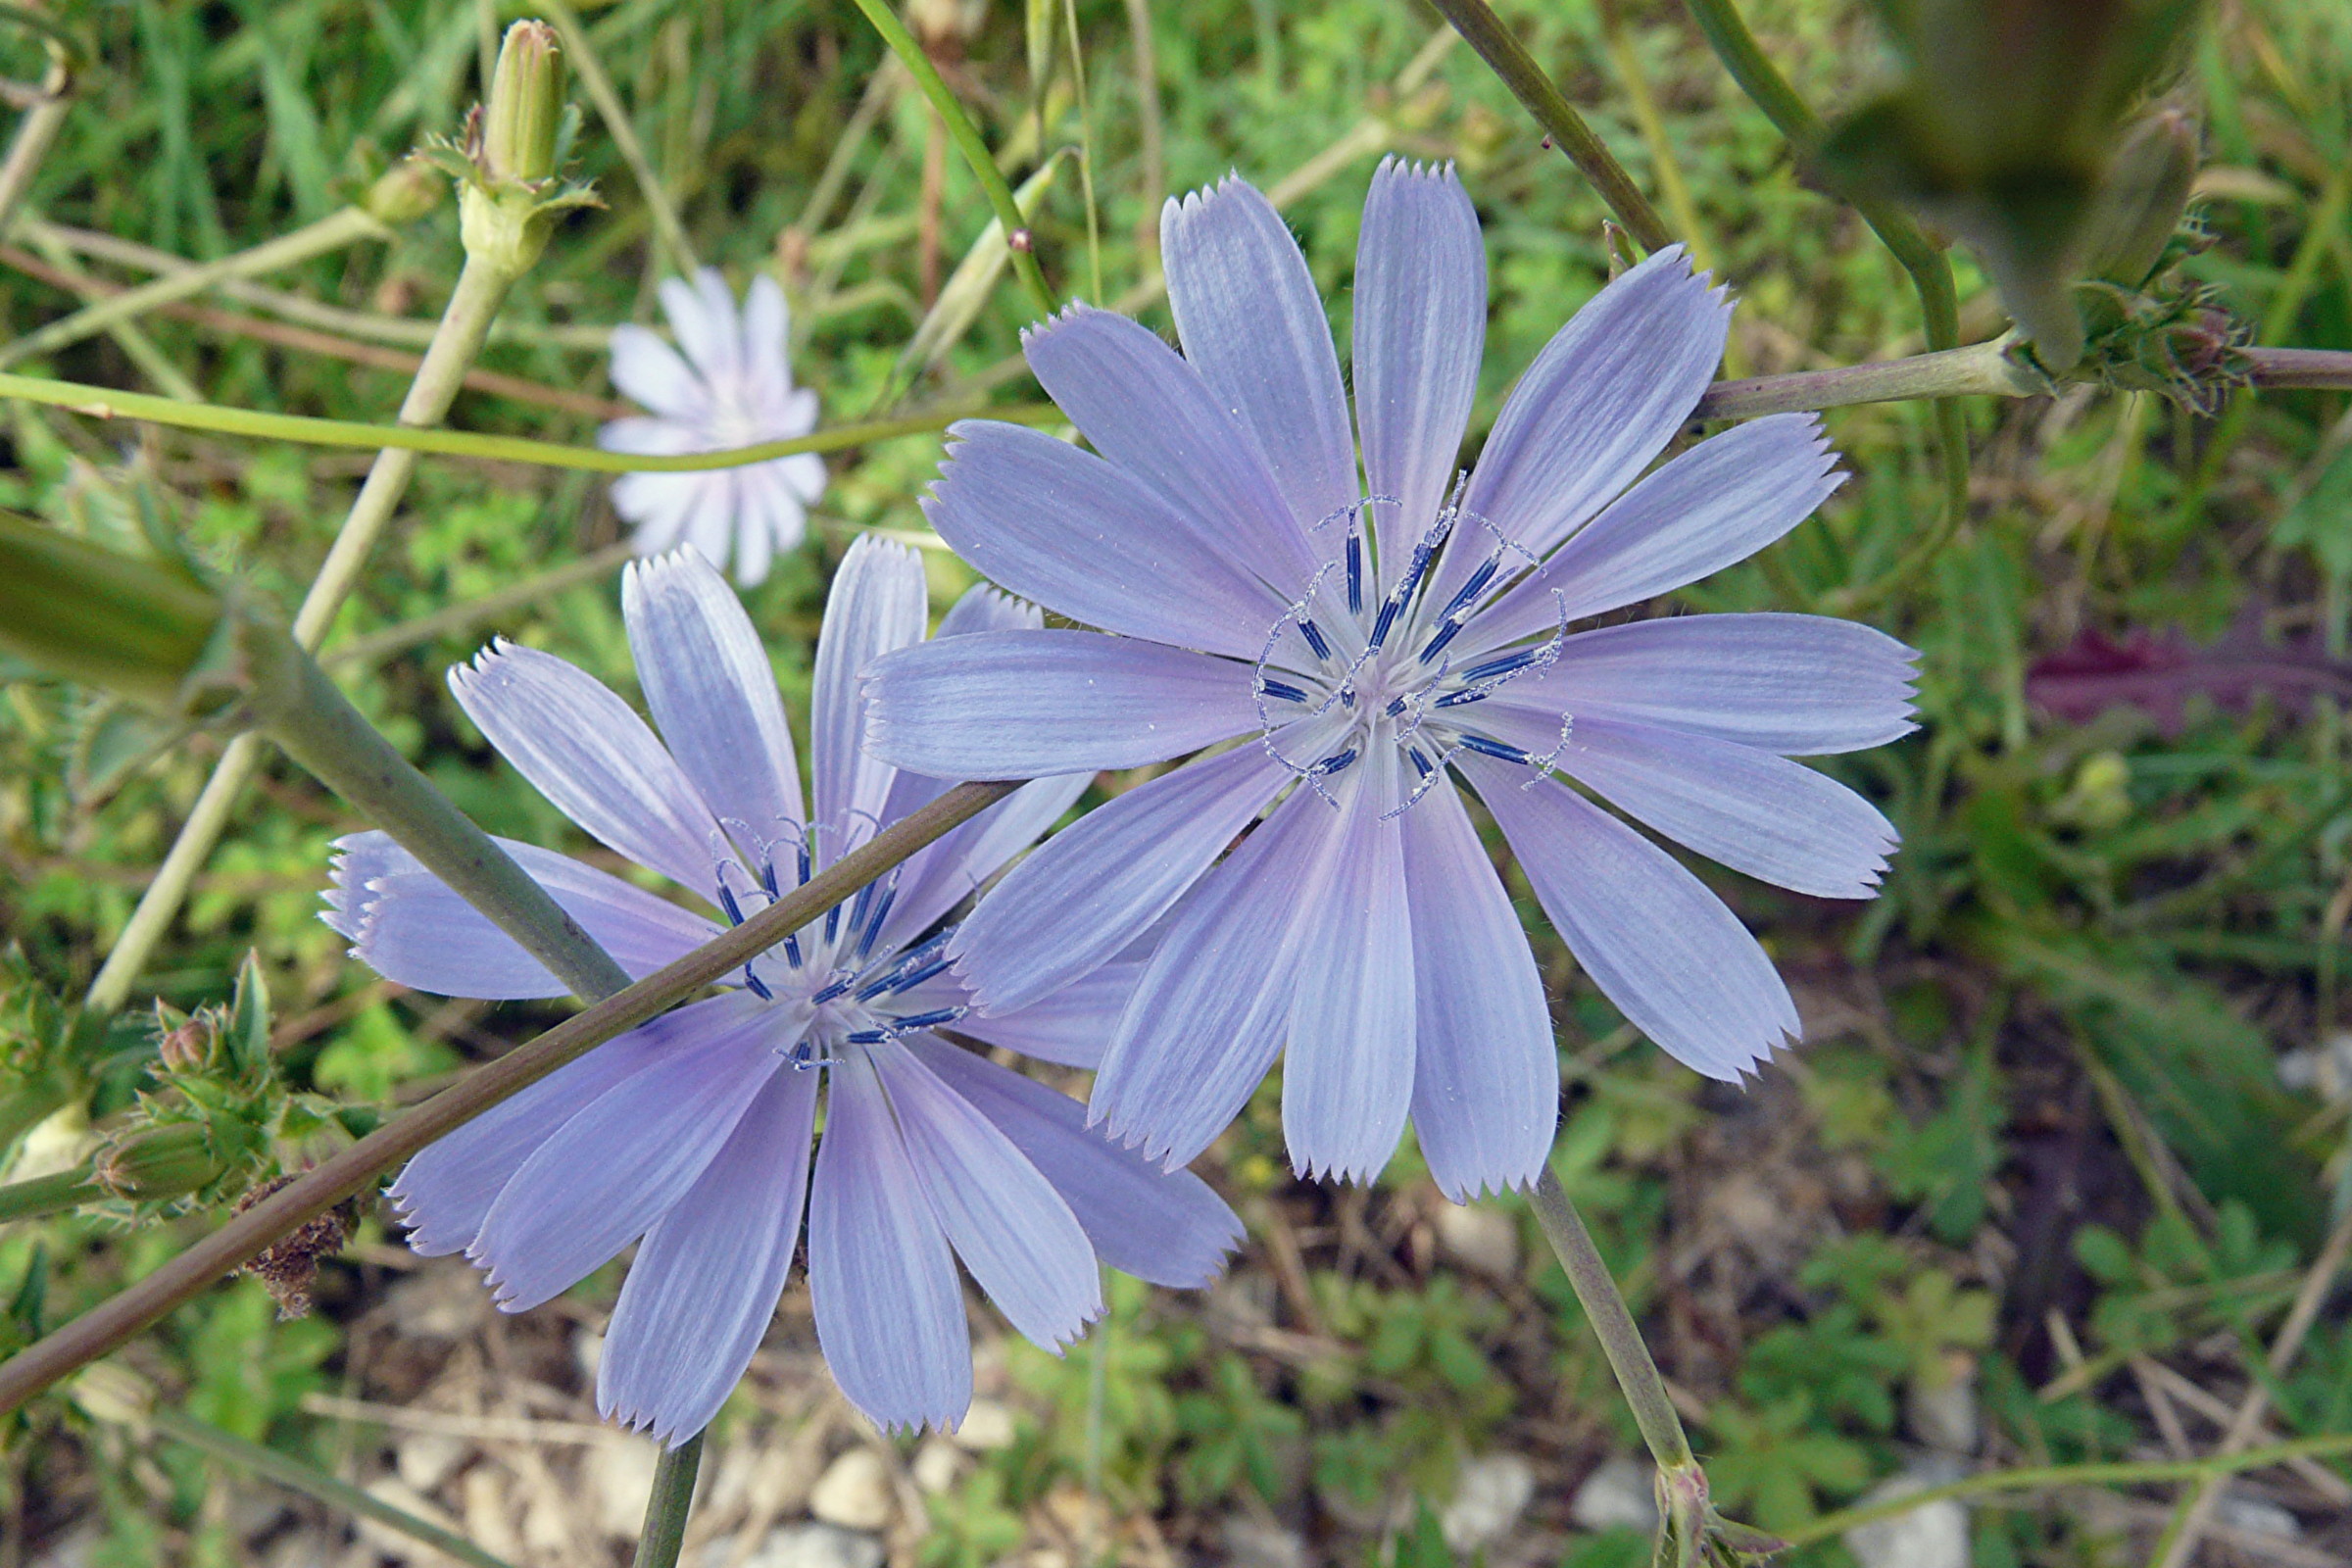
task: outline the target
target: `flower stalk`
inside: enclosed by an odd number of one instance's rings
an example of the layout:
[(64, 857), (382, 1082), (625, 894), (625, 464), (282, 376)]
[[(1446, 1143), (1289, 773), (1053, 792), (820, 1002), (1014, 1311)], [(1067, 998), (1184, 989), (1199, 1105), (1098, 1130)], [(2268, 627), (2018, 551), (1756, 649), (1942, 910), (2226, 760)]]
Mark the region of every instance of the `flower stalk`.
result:
[(0, 162), (0, 239), (6, 238), (25, 195), (63, 125), (76, 86), (74, 54), (62, 40), (53, 36), (46, 40), (50, 59), (36, 99), (20, 120), (4, 160)]
[(659, 1460), (644, 1526), (632, 1561), (632, 1568), (674, 1568), (681, 1547), (704, 1446), (704, 1434), (698, 1433), (677, 1446), (664, 1449)]
[(1013, 791), (1011, 783), (966, 783), (889, 826), (805, 884), (709, 944), (552, 1028), (310, 1169), (126, 1289), (0, 1365), (0, 1415), (15, 1409), (55, 1381), (113, 1350), (281, 1238), (369, 1187), (376, 1179), (450, 1132), (595, 1048), (655, 1016), (744, 964), (901, 862)]

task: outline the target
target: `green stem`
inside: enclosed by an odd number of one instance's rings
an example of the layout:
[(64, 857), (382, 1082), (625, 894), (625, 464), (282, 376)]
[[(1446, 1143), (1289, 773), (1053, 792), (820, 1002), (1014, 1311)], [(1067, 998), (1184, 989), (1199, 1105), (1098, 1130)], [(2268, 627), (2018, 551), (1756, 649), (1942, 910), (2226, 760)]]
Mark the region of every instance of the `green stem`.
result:
[(2199, 1480), (2235, 1474), (2296, 1459), (2352, 1453), (2352, 1434), (2330, 1434), (2196, 1459), (2097, 1462), (1992, 1471), (1864, 1505), (1823, 1515), (1783, 1533), (1791, 1548), (1834, 1538), (1857, 1527), (1902, 1514), (1935, 1502), (2001, 1493), (2082, 1485), (2124, 1485)]
[(469, 632), (500, 616), (575, 587), (600, 580), (635, 554), (629, 541), (620, 541), (588, 556), (491, 593), (347, 642), (322, 658), (322, 664), (330, 668), (367, 666), (447, 635)]
[[(1009, 240), (1026, 231), (1024, 220), (1007, 183), (978, 132), (925, 52), (885, 0), (857, 0), (858, 7), (920, 88), (982, 187)], [(1052, 317), (1057, 306), (1030, 250), (1015, 246), (1012, 264), (1042, 317)]]
[(0, 1186), (0, 1224), (32, 1218), (75, 1207), (102, 1195), (92, 1176), (92, 1168), (86, 1160), (77, 1167)]
[(75, 85), (71, 60), (63, 45), (51, 40), (50, 65), (44, 76), (38, 99), (24, 113), (0, 169), (0, 239), (7, 238), (21, 205), (64, 123)]
[(675, 209), (644, 150), (627, 110), (592, 47), (574, 10), (564, 0), (542, 0), (541, 6), (555, 25), (587, 93), (640, 189), (657, 234), (676, 272), (692, 275), (700, 264)]
[[(1686, 0), (1691, 16), (1727, 72), (1801, 156), (1818, 144), (1825, 129), (1822, 122), (1759, 48), (1733, 0)], [(1856, 199), (1852, 204), (1909, 275), (1921, 303), (1925, 340), (1932, 351), (1959, 346), (1956, 287), (1949, 262), (1905, 213), (1880, 200)], [(1953, 525), (1966, 513), (1968, 451), (1964, 415), (1956, 404), (1946, 400), (1937, 406), (1936, 420), (1949, 518)]]
[(1602, 1348), (1647, 1446), (1661, 1471), (1694, 1470), (1696, 1461), (1665, 1384), (1610, 1273), (1582, 1219), (1547, 1162), (1531, 1192), (1531, 1205)]
[[(202, 393), (134, 320), (112, 322), (106, 330), (134, 366), (167, 397), (185, 403), (204, 402)], [(76, 256), (45, 234), (37, 231), (27, 236), (61, 275), (65, 284), (85, 301), (107, 297), (107, 293), (82, 269)]]
[(101, 300), (0, 348), (0, 368), (53, 352), (153, 309), (200, 292), (218, 282), (274, 272), (346, 247), (360, 239), (386, 236), (389, 231), (382, 222), (358, 207), (347, 207), (305, 226), (247, 250), (157, 279)]
[(632, 1562), (632, 1568), (675, 1568), (694, 1495), (705, 1437), (700, 1431), (677, 1446), (665, 1449), (660, 1457), (644, 1523)]
[(329, 1506), (375, 1521), (475, 1568), (512, 1568), (509, 1564), (465, 1538), (396, 1506), (298, 1459), (224, 1431), (160, 1403), (144, 1417), (156, 1431), (221, 1461), (252, 1472)]
[(1431, 0), (1434, 5), (1587, 177), (1610, 209), (1644, 249), (1654, 252), (1672, 243), (1674, 237), (1648, 200), (1529, 53), (1484, 0)]
[(1012, 422), (1053, 423), (1065, 416), (1048, 404), (994, 409), (975, 404), (901, 417), (840, 425), (805, 436), (727, 449), (672, 456), (636, 455), (532, 439), (271, 414), (206, 404), (187, 405), (163, 398), (90, 385), (0, 372), (0, 396), (55, 407), (94, 418), (122, 418), (232, 435), (335, 448), (385, 449), (615, 474), (638, 471), (705, 471), (748, 466), (801, 453), (826, 453), (939, 429), (958, 418), (980, 415)]
[(886, 828), (795, 891), (692, 953), (468, 1074), (465, 1079), (325, 1159), (115, 1296), (0, 1364), (0, 1415), (17, 1408), (58, 1379), (113, 1350), (291, 1231), (370, 1186), (379, 1176), (457, 1128), (600, 1045), (651, 1019), (767, 950), (880, 875), (1018, 788), (1014, 783), (964, 783)]
[[(2049, 391), (2049, 382), (2011, 359), (2005, 341), (1993, 341), (1886, 362), (1873, 362), (1814, 371), (1717, 382), (1708, 388), (1693, 414), (1696, 418), (1747, 418), (1777, 413), (1827, 409), (1879, 402), (1949, 397), (1966, 393), (2023, 397)], [(2352, 370), (2352, 356), (2346, 356), (2346, 370)]]
[[(143, 964), (173, 920), (194, 878), (224, 829), (236, 799), (260, 761), (259, 746), (250, 735), (232, 740), (92, 983), (87, 1004), (100, 1014), (118, 1011), (124, 1004)], [(414, 449), (381, 449), (298, 611), (293, 625), (293, 640), (305, 653), (318, 649), (408, 486), (419, 459)], [(404, 427), (436, 424), (446, 416), (515, 275), (489, 262), (469, 256), (397, 416)]]

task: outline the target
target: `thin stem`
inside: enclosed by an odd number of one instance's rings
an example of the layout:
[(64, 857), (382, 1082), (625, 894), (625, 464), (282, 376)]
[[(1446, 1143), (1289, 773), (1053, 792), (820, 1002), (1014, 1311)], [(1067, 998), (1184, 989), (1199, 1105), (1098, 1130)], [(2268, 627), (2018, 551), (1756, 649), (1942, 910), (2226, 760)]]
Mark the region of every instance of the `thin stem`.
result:
[[(106, 1014), (123, 1006), (141, 968), (178, 911), (189, 886), (224, 828), (239, 793), (259, 763), (259, 748), (250, 736), (239, 736), (222, 754), (196, 804), (93, 981), (87, 1005)], [(293, 624), (294, 642), (307, 653), (319, 645), (410, 482), (418, 460), (413, 449), (381, 449), (353, 506), (300, 606)], [(402, 425), (435, 425), (447, 413), (514, 277), (507, 270), (468, 256), (433, 339), (398, 413)]]
[(592, 46), (573, 9), (564, 0), (542, 0), (542, 7), (558, 31), (582, 84), (638, 185), (656, 232), (675, 270), (691, 275), (700, 265), (676, 210), (641, 143), (629, 114)]
[[(1733, 0), (1687, 0), (1689, 10), (1716, 56), (1740, 88), (1801, 155), (1819, 144), (1824, 125), (1757, 45)], [(1906, 214), (1885, 202), (1857, 198), (1851, 203), (1908, 274), (1921, 303), (1925, 340), (1932, 351), (1959, 346), (1956, 287), (1949, 262)], [(1955, 525), (1967, 506), (1968, 448), (1964, 415), (1956, 404), (1944, 400), (1936, 413), (1949, 517)]]
[(1130, 33), (1136, 99), (1142, 213), (1137, 225), (1137, 247), (1147, 257), (1156, 254), (1158, 215), (1164, 198), (1166, 181), (1161, 111), (1150, 0), (1124, 0)]
[(1019, 786), (1009, 783), (963, 783), (896, 822), (796, 890), (714, 940), (470, 1073), (465, 1079), (324, 1160), (119, 1294), (0, 1364), (0, 1415), (17, 1408), (58, 1379), (114, 1349), (290, 1232), (367, 1188), (381, 1175), (447, 1134), (601, 1044), (649, 1020), (731, 972)]
[[(1026, 228), (1012, 192), (978, 132), (929, 58), (885, 0), (857, 0), (858, 7), (924, 94), (985, 192), (1009, 240)], [(1042, 316), (1051, 317), (1057, 307), (1033, 255), (1027, 249), (1014, 248), (1013, 267)]]
[(447, 635), (468, 632), (500, 616), (575, 587), (602, 579), (634, 555), (634, 546), (624, 539), (591, 555), (491, 593), (347, 642), (320, 660), (327, 668), (369, 665)]
[(1662, 1378), (1618, 1289), (1582, 1219), (1547, 1162), (1531, 1192), (1531, 1204), (1599, 1342), (1651, 1453), (1662, 1471), (1694, 1468), (1696, 1460)]
[(1990, 1471), (1864, 1505), (1826, 1514), (1780, 1532), (1791, 1549), (1834, 1538), (1858, 1527), (1902, 1514), (1936, 1502), (2002, 1493), (2085, 1485), (2111, 1486), (2196, 1480), (2231, 1475), (2297, 1459), (2352, 1453), (2352, 1434), (2330, 1434), (2196, 1459), (2096, 1462)]
[(680, 1445), (664, 1450), (660, 1457), (644, 1523), (632, 1561), (632, 1568), (674, 1568), (679, 1554), (694, 1494), (706, 1434), (699, 1432)]
[(101, 1195), (102, 1190), (95, 1184), (91, 1164), (87, 1161), (68, 1169), (0, 1186), (0, 1224), (37, 1217), (74, 1207)]
[(221, 1430), (160, 1402), (144, 1418), (156, 1431), (228, 1464), (254, 1472), (292, 1491), (341, 1510), (376, 1521), (474, 1568), (512, 1568), (508, 1563), (466, 1539), (291, 1456)]
[(1712, 270), (1714, 263), (1710, 247), (1703, 241), (1697, 209), (1674, 152), (1665, 122), (1660, 113), (1619, 0), (1602, 0), (1598, 10), (1605, 43), (1622, 80), (1637, 127), (1649, 151), (1664, 201), (1697, 270)]
[(1010, 422), (1053, 423), (1065, 417), (1050, 404), (997, 408), (968, 403), (906, 416), (840, 425), (801, 437), (675, 456), (636, 455), (533, 439), (272, 414), (207, 404), (180, 404), (169, 399), (77, 383), (0, 372), (0, 397), (58, 407), (91, 418), (122, 418), (217, 433), (335, 448), (396, 450), (605, 473), (705, 471), (749, 466), (799, 453), (826, 453), (936, 430), (973, 414)]
[(600, 1000), (629, 986), (629, 977), (550, 895), (461, 811), (360, 714), (302, 648), (268, 629), (255, 628), (243, 641), (256, 688), (251, 708), (262, 728), (293, 759), (409, 851), (454, 892), (487, 915), (584, 1001)]
[[(2048, 391), (2050, 384), (2011, 359), (1999, 340), (1886, 362), (1873, 362), (1822, 370), (1716, 382), (1702, 395), (1693, 418), (1747, 418), (1770, 414), (1817, 410), (1879, 402), (1946, 397), (1967, 393), (2021, 397)], [(2352, 371), (2352, 355), (2346, 355), (2345, 370)]]
[(46, 355), (167, 303), (188, 297), (221, 281), (271, 273), (346, 247), (361, 239), (385, 237), (390, 232), (382, 222), (358, 207), (347, 207), (299, 229), (239, 253), (164, 276), (93, 304), (0, 348), (0, 368)]
[(75, 85), (70, 57), (64, 47), (52, 39), (49, 49), (50, 63), (41, 86), (39, 98), (24, 113), (0, 169), (0, 238), (6, 237), (19, 210), (65, 121)]
[[(166, 396), (180, 402), (195, 403), (205, 401), (201, 391), (161, 349), (136, 321), (115, 321), (106, 330), (139, 370)], [(35, 234), (32, 241), (47, 254), (57, 283), (86, 302), (121, 292), (84, 272), (73, 253), (46, 235)]]
[(1080, 122), (1080, 153), (1083, 199), (1087, 218), (1090, 296), (1098, 301), (1103, 297), (1101, 252), (1100, 218), (1095, 185), (1095, 156), (1091, 109), (1083, 64), (1084, 50), (1077, 18), (1076, 0), (1065, 0), (1063, 8), (1071, 56), (1070, 63)]
[(1674, 237), (1648, 200), (1529, 53), (1484, 0), (1431, 0), (1436, 8), (1472, 47), (1595, 188), (1607, 206), (1645, 250), (1656, 251), (1674, 242)]

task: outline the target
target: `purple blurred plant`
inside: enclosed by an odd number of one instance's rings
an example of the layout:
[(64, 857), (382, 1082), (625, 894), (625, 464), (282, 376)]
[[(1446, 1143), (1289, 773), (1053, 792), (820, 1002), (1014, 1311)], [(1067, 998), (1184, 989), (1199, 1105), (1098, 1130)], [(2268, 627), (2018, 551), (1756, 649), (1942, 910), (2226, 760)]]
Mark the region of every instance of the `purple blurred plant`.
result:
[(1478, 219), (1452, 173), (1386, 163), (1365, 206), (1354, 286), (1355, 438), (1330, 331), (1302, 256), (1273, 207), (1238, 178), (1165, 209), (1161, 242), (1184, 357), (1129, 318), (1076, 306), (1026, 337), (1029, 365), (1100, 457), (1022, 427), (966, 421), (926, 509), (940, 534), (994, 580), (1098, 631), (1020, 629), (886, 655), (869, 671), (872, 751), (904, 767), (1005, 779), (1200, 758), (1116, 798), (1016, 866), (949, 944), (982, 1013), (1022, 1009), (1159, 933), (1102, 1063), (1090, 1114), (1156, 1157), (1181, 1164), (1216, 1137), (1287, 1045), (1283, 1119), (1299, 1170), (1366, 1180), (1387, 1162), (1410, 1113), (1436, 1180), (1454, 1199), (1526, 1184), (1540, 1172), (1556, 1125), (1557, 1073), (1544, 990), (1518, 916), (1453, 784), (1456, 773), (1485, 799), (1566, 944), (1626, 1016), (1697, 1071), (1736, 1080), (1800, 1028), (1774, 965), (1724, 904), (1668, 854), (1557, 779), (1563, 773), (1667, 836), (1747, 873), (1820, 897), (1871, 897), (1896, 833), (1868, 802), (1788, 757), (1870, 748), (1911, 729), (1912, 651), (1864, 625), (1796, 614), (1704, 614), (1568, 633), (1569, 623), (1652, 599), (1750, 556), (1803, 520), (1839, 482), (1814, 416), (1772, 416), (1715, 435), (1643, 475), (1689, 416), (1722, 354), (1730, 304), (1671, 247), (1615, 280), (1559, 331), (1511, 395), (1473, 473), (1455, 471), (1482, 358), (1486, 279)]
[(2025, 693), (2032, 702), (2068, 722), (2087, 723), (2114, 707), (2132, 707), (2149, 713), (2166, 735), (2178, 735), (2185, 723), (2188, 699), (2201, 696), (2224, 708), (2243, 710), (2261, 695), (2352, 697), (2352, 662), (2328, 655), (2316, 636), (2273, 644), (2262, 637), (2257, 617), (2241, 617), (2236, 625), (2210, 644), (2199, 645), (2176, 629), (2157, 634), (2135, 629), (2117, 642), (2094, 630), (2082, 630), (2066, 648), (2035, 661), (2025, 673)]
[[(503, 1310), (528, 1310), (565, 1290), (643, 1237), (606, 1340), (597, 1392), (603, 1412), (677, 1444), (702, 1430), (744, 1371), (780, 1298), (807, 1206), (809, 1281), (820, 1344), (843, 1393), (884, 1427), (955, 1424), (971, 1398), (971, 1364), (956, 1256), (1022, 1334), (1052, 1349), (1101, 1311), (1098, 1259), (1159, 1284), (1198, 1287), (1215, 1275), (1242, 1227), (1221, 1200), (1190, 1173), (1164, 1174), (1084, 1127), (1076, 1102), (931, 1034), (945, 1025), (1049, 1060), (1092, 1066), (1130, 978), (1114, 970), (1023, 1013), (978, 1019), (944, 956), (946, 915), (1063, 812), (1088, 780), (1082, 775), (1030, 784), (747, 964), (735, 986), (612, 1040), (417, 1154), (391, 1189), (419, 1253), (463, 1252), (486, 1272)], [(838, 571), (816, 652), (811, 813), (771, 669), (749, 619), (714, 568), (690, 550), (630, 567), (623, 595), (628, 635), (660, 738), (614, 694), (560, 658), (502, 643), (450, 673), (459, 701), (504, 757), (592, 837), (702, 897), (733, 924), (950, 787), (861, 755), (856, 675), (866, 660), (923, 639), (927, 595), (921, 564), (905, 548), (860, 538)], [(385, 977), (435, 994), (487, 999), (560, 997), (564, 986), (381, 832), (344, 838), (326, 918)], [(719, 934), (717, 923), (565, 856), (506, 840), (501, 843), (631, 975), (641, 977)], [(1036, 610), (980, 588), (944, 618), (942, 637), (1038, 626)], [(820, 1070), (831, 1084), (822, 1140), (812, 1135)]]

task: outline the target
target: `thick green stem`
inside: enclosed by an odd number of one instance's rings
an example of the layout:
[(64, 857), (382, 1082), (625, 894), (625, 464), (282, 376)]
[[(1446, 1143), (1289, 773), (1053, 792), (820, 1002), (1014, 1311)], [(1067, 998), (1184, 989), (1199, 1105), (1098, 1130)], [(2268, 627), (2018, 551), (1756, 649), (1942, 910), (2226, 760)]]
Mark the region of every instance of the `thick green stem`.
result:
[(162, 277), (92, 304), (0, 349), (0, 368), (51, 353), (158, 307), (190, 296), (222, 281), (271, 273), (341, 249), (363, 238), (384, 237), (389, 231), (384, 223), (358, 207), (347, 207), (304, 227), (242, 252)]
[(1608, 207), (1644, 249), (1652, 252), (1672, 243), (1674, 237), (1640, 188), (1519, 41), (1484, 0), (1431, 0), (1434, 5), (1593, 185)]
[(925, 52), (886, 0), (857, 0), (858, 6), (914, 80), (939, 117), (988, 199), (1006, 235), (1013, 240), (1013, 267), (1041, 316), (1050, 318), (1057, 307), (1031, 251), (1021, 240), (1028, 230), (1011, 190), (978, 132)]
[[(1733, 0), (1688, 0), (1689, 11), (1723, 67), (1801, 156), (1818, 144), (1825, 129), (1822, 122), (1759, 48)], [(1905, 213), (1882, 201), (1857, 199), (1852, 203), (1910, 277), (1921, 304), (1925, 341), (1932, 351), (1959, 346), (1956, 287), (1949, 262)], [(1948, 514), (1954, 522), (1964, 514), (1967, 501), (1968, 449), (1964, 416), (1956, 404), (1946, 400), (1937, 406), (1936, 417)]]
[[(93, 982), (87, 1003), (94, 1011), (110, 1013), (123, 1006), (145, 961), (173, 920), (193, 880), (217, 843), (241, 791), (259, 763), (258, 746), (250, 736), (240, 736), (226, 748), (192, 810)], [(515, 276), (511, 271), (470, 255), (398, 414), (402, 426), (437, 425), (447, 414)], [(381, 449), (296, 614), (292, 637), (305, 652), (318, 649), (414, 476), (418, 458), (413, 449)]]
[(88, 1161), (63, 1171), (0, 1186), (0, 1225), (70, 1209), (101, 1196)]
[(976, 403), (901, 417), (840, 425), (808, 435), (734, 448), (668, 456), (637, 455), (530, 439), (274, 414), (204, 404), (181, 404), (163, 398), (78, 383), (0, 372), (0, 396), (55, 407), (97, 419), (122, 418), (217, 433), (335, 448), (397, 450), (604, 473), (710, 471), (757, 464), (800, 453), (827, 453), (939, 429), (958, 418), (976, 416), (1021, 423), (1054, 423), (1067, 417), (1051, 405), (989, 407)]
[(509, 1564), (465, 1538), (407, 1511), (302, 1461), (224, 1431), (160, 1403), (144, 1416), (155, 1431), (226, 1463), (249, 1471), (336, 1509), (375, 1521), (474, 1568), (512, 1568)]
[(1531, 1191), (1531, 1205), (1599, 1342), (1650, 1451), (1662, 1472), (1694, 1469), (1696, 1461), (1663, 1380), (1617, 1287), (1581, 1217), (1547, 1163)]
[[(2051, 384), (2009, 357), (2005, 341), (1994, 341), (1887, 362), (1875, 362), (1821, 370), (1718, 382), (1707, 388), (1692, 416), (1698, 418), (1747, 418), (1775, 413), (1823, 410), (1862, 404), (1974, 394), (2022, 397), (2048, 391)], [(2352, 356), (2346, 356), (2346, 370), (2352, 370)]]
[(0, 1365), (0, 1415), (14, 1409), (59, 1378), (108, 1353), (293, 1230), (355, 1195), (430, 1144), (603, 1043), (653, 1018), (764, 952), (894, 866), (1019, 787), (1011, 783), (965, 783), (897, 822), (740, 926), (467, 1075), (460, 1082), (324, 1160), (124, 1290)]
[(676, 1446), (661, 1454), (643, 1527), (632, 1561), (632, 1568), (675, 1568), (693, 1499), (705, 1438), (700, 1431)]

